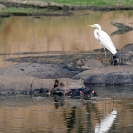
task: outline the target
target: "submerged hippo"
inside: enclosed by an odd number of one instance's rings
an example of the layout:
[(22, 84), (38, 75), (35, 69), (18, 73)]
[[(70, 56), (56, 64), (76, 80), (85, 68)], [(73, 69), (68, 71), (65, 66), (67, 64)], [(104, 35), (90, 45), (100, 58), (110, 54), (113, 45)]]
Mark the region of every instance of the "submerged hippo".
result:
[(86, 99), (87, 97), (87, 99), (93, 97), (97, 97), (98, 96), (96, 92), (93, 90), (89, 90), (85, 88), (80, 88), (78, 89), (72, 89), (68, 94), (67, 92), (67, 96), (76, 97), (81, 97)]
[(58, 95), (61, 96), (65, 95), (65, 91), (60, 87), (55, 87), (57, 88), (54, 88), (53, 92), (50, 94), (54, 95)]
[[(51, 92), (51, 96), (56, 96), (54, 95), (61, 96), (69, 96), (73, 98), (77, 98), (81, 97), (79, 98), (89, 99), (93, 97), (97, 97), (98, 95), (97, 94), (93, 89), (89, 90), (85, 88), (79, 88), (75, 89), (77, 88), (68, 90), (67, 91), (61, 87), (58, 87), (54, 88), (55, 89)], [(33, 92), (33, 94), (39, 94), (37, 95), (41, 94), (45, 94), (44, 95), (49, 93), (49, 90), (47, 89), (42, 88), (40, 89), (35, 89)]]

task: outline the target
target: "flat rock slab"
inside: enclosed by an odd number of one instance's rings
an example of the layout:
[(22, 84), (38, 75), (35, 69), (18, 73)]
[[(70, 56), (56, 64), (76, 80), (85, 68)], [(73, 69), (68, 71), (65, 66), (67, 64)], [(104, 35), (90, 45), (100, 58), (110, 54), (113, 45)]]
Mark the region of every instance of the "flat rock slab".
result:
[(96, 58), (92, 58), (89, 56), (79, 59), (76, 59), (66, 64), (65, 68), (69, 69), (70, 70), (77, 70), (78, 71), (89, 70), (102, 67), (104, 66), (102, 63), (101, 59), (100, 58), (94, 59)]
[(73, 77), (73, 79), (80, 79), (80, 78), (84, 80), (85, 84), (103, 85), (120, 85), (133, 84), (133, 66), (130, 66), (125, 65), (121, 66), (111, 66), (103, 67), (98, 69), (88, 70), (85, 71), (80, 73)]
[(0, 68), (0, 74), (5, 75), (17, 75), (21, 76), (22, 75), (26, 75), (35, 77), (48, 79), (63, 78), (70, 78), (75, 75), (77, 74), (77, 72), (73, 72), (62, 68), (57, 65), (51, 64), (47, 64), (31, 63), (18, 63), (18, 64), (2, 68)]

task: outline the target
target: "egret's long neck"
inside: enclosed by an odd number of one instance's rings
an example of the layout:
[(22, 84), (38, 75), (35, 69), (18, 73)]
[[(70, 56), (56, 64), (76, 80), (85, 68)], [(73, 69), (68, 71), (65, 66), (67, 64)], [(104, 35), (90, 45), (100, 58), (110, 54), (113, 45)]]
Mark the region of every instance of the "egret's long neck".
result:
[(98, 35), (99, 31), (100, 30), (96, 29), (94, 31), (94, 37), (98, 40), (99, 40), (99, 36)]
[(94, 35), (97, 40), (99, 40), (99, 32), (101, 32), (101, 26), (99, 25), (94, 26), (98, 29), (95, 29), (94, 31)]
[(98, 28), (99, 32), (101, 31), (101, 26), (96, 27)]

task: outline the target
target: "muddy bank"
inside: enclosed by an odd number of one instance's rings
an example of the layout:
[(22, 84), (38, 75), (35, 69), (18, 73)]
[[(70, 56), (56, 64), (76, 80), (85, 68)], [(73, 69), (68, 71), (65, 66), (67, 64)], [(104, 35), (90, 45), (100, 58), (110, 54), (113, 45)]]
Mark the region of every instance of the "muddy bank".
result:
[(105, 6), (107, 7), (103, 6), (78, 6), (66, 4), (62, 5), (64, 4), (60, 4), (53, 2), (48, 2), (50, 1), (46, 2), (32, 1), (26, 1), (18, 0), (20, 1), (14, 0), (10, 0), (8, 1), (1, 1), (0, 4), (1, 4), (7, 7), (25, 7), (25, 8), (29, 7), (36, 8), (45, 8), (59, 10), (83, 10), (87, 9), (90, 10), (99, 10), (103, 11), (116, 10), (132, 10), (133, 8), (133, 6), (129, 5), (131, 6), (118, 5), (120, 6)]
[[(32, 12), (19, 12), (19, 10), (16, 12), (9, 12), (8, 10), (3, 12), (3, 10), (0, 15), (1, 17), (18, 16), (69, 16), (73, 15), (73, 11), (78, 10), (88, 10), (99, 11), (103, 11), (120, 10), (133, 10), (133, 6), (101, 6), (79, 6), (64, 4), (65, 5), (52, 2), (46, 2), (30, 1), (14, 0), (11, 0), (7, 1), (0, 1), (0, 7), (1, 9), (14, 8), (18, 9), (21, 8), (32, 8), (34, 11)], [(34, 10), (38, 10), (36, 9), (44, 9), (40, 12)]]

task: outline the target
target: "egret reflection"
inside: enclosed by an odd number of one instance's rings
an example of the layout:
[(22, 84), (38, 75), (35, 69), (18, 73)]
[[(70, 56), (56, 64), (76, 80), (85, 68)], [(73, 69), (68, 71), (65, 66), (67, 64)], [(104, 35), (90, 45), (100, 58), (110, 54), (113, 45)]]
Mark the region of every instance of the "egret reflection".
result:
[(96, 123), (95, 129), (95, 133), (104, 133), (108, 131), (112, 126), (115, 119), (117, 115), (117, 111), (114, 110), (103, 119), (101, 120), (100, 121), (97, 125)]

